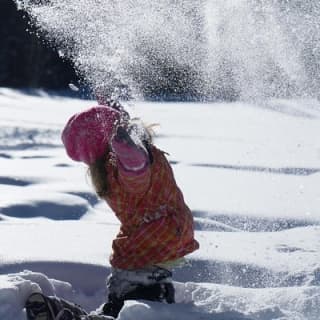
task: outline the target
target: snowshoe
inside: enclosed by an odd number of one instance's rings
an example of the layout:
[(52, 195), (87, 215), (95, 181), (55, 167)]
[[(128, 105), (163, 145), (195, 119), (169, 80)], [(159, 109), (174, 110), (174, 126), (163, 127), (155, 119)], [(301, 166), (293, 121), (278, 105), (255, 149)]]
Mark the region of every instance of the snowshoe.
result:
[(28, 298), (25, 304), (26, 314), (28, 320), (80, 320), (82, 316), (88, 315), (81, 307), (59, 298), (51, 296), (50, 297), (46, 296), (41, 293), (32, 293)]

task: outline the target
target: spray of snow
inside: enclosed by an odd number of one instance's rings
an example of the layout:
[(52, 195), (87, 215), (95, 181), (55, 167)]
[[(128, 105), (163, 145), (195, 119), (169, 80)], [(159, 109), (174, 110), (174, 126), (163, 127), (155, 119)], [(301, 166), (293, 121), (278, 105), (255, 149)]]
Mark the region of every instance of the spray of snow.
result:
[(103, 90), (118, 96), (128, 90), (135, 95), (153, 93), (159, 93), (156, 87), (170, 88), (171, 92), (194, 93), (202, 96), (220, 98), (246, 98), (301, 95), (316, 95), (320, 85), (319, 73), (320, 59), (319, 31), (320, 25), (320, 3), (315, 1), (247, 0), (160, 0), (154, 1), (134, 0), (109, 1), (93, 0), (15, 0), (19, 8), (25, 10), (39, 28), (41, 34), (59, 48), (61, 54), (72, 59), (76, 68), (93, 90)]

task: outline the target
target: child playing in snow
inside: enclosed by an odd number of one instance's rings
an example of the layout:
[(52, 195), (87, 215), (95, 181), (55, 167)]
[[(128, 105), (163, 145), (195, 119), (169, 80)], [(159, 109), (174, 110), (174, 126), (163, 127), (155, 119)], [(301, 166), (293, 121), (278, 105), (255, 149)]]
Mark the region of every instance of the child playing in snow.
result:
[(125, 300), (134, 299), (141, 299), (174, 303), (174, 289), (172, 284), (170, 267), (175, 261), (196, 250), (199, 246), (194, 238), (193, 219), (190, 210), (185, 203), (183, 196), (175, 181), (173, 173), (164, 153), (152, 144), (150, 132), (140, 124), (130, 119), (128, 113), (117, 103), (109, 102), (74, 115), (68, 121), (62, 133), (62, 139), (67, 153), (74, 161), (81, 161), (88, 165), (92, 181), (98, 196), (106, 201), (121, 222), (120, 230), (112, 246), (113, 250), (110, 259), (112, 270), (108, 280), (108, 301), (103, 307), (103, 314), (116, 317), (122, 307)]

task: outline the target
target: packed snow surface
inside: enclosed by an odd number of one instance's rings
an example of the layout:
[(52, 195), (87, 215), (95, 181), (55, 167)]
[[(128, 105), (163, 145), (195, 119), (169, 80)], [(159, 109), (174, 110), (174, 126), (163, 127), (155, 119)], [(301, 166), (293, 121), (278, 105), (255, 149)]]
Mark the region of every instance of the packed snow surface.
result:
[[(196, 237), (200, 243), (200, 249), (188, 257), (188, 264), (175, 270), (174, 277), (178, 303), (174, 305), (137, 301), (128, 301), (118, 317), (122, 320), (137, 319), (143, 320), (186, 319), (318, 320), (320, 315), (320, 141), (320, 103), (315, 100), (265, 100), (254, 104), (240, 103), (157, 103), (137, 102), (127, 107), (132, 116), (138, 116), (148, 123), (159, 123), (155, 143), (167, 153), (177, 180), (194, 215), (195, 221)], [(60, 133), (66, 121), (72, 114), (93, 106), (96, 102), (51, 96), (41, 92), (33, 95), (2, 88), (0, 94), (0, 320), (25, 320), (24, 301), (31, 292), (40, 291), (50, 295), (57, 295), (81, 304), (88, 310), (93, 310), (106, 300), (105, 280), (111, 270), (108, 260), (112, 241), (120, 225), (107, 205), (95, 197), (84, 165), (68, 160), (60, 140)]]

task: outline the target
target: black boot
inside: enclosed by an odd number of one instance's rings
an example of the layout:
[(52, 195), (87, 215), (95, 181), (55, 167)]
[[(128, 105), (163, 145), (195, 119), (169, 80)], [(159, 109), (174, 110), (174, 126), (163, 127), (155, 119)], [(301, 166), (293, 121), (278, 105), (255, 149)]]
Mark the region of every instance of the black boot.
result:
[(155, 283), (157, 284), (147, 285), (137, 284), (135, 288), (121, 297), (120, 299), (114, 295), (108, 295), (108, 302), (104, 305), (103, 310), (103, 314), (106, 315), (111, 316), (116, 318), (124, 304), (124, 300), (144, 300), (153, 301), (166, 302), (170, 304), (176, 302), (174, 297), (175, 291), (172, 283)]
[(109, 295), (108, 298), (108, 302), (104, 304), (103, 308), (102, 310), (104, 315), (111, 316), (115, 318), (117, 318), (118, 315), (124, 304), (124, 299), (117, 298), (115, 295)]
[(140, 284), (136, 286), (136, 288), (124, 295), (124, 300), (142, 300), (157, 301), (162, 302), (173, 303), (175, 302), (174, 297), (174, 288), (172, 284), (173, 283), (155, 283), (157, 284), (147, 285), (142, 285)]

